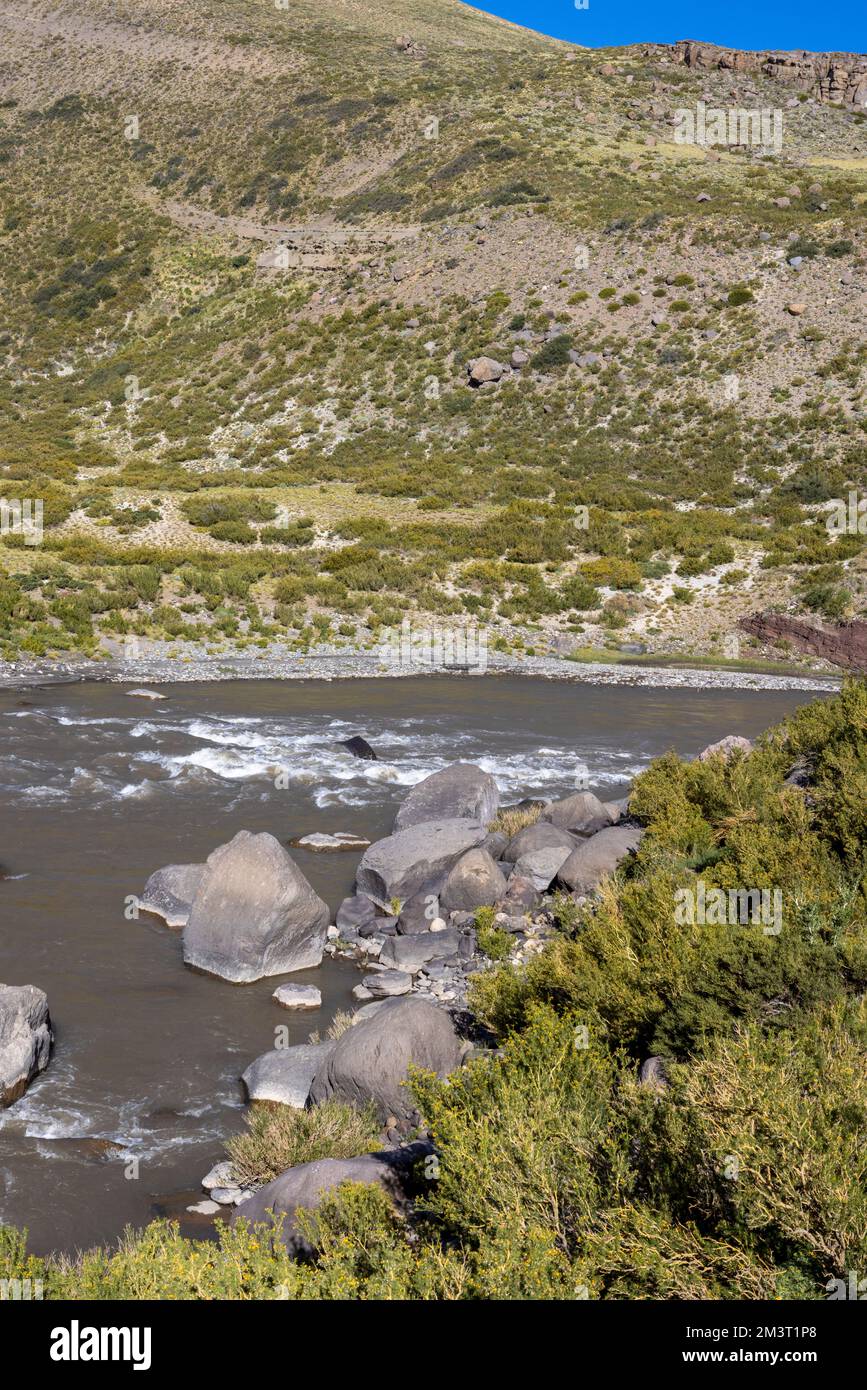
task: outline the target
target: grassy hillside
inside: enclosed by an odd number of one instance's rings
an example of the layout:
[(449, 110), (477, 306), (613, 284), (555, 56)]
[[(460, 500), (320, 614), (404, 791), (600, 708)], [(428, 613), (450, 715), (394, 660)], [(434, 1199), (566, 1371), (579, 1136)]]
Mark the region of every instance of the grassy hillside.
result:
[[(864, 117), (759, 75), (692, 71), (655, 46), (596, 52), (570, 48), (445, 0), (384, 5), (233, 0), (20, 6), (0, 0), (0, 169), (2, 497), (43, 499), (46, 530), (40, 546), (8, 534), (0, 547), (1, 653), (112, 652), (131, 635), (178, 651), (334, 641), (365, 644), (406, 612), (489, 623), (505, 647), (568, 650), (639, 638), (658, 651), (721, 654), (740, 614), (775, 604), (835, 618), (865, 610), (861, 538), (828, 536), (821, 504), (864, 485), (864, 211), (867, 127)], [(705, 97), (711, 105), (784, 108), (783, 155), (675, 144), (672, 113)], [(466, 365), (481, 354), (508, 365), (516, 348), (527, 361), (475, 390)]]

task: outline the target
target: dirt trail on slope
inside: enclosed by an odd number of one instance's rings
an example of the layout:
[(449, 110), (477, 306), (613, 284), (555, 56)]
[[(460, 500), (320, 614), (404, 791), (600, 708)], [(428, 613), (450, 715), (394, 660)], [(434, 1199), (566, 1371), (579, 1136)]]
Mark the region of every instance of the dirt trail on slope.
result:
[(416, 238), (419, 230), (417, 226), (352, 229), (334, 226), (325, 221), (303, 224), (265, 223), (233, 215), (222, 216), (179, 201), (167, 200), (158, 205), (175, 223), (188, 229), (272, 243), (311, 242), (317, 241), (336, 247), (341, 247), (364, 243), (379, 246)]
[(234, 215), (222, 216), (176, 200), (157, 200), (148, 189), (141, 194), (151, 207), (167, 216), (178, 226), (190, 232), (265, 243), (269, 250), (259, 257), (258, 263), (262, 269), (281, 269), (277, 248), (286, 247), (285, 259), (281, 267), (335, 268), (403, 242), (410, 242), (418, 238), (419, 228), (415, 226), (353, 229), (334, 226), (326, 221), (303, 224), (266, 223)]

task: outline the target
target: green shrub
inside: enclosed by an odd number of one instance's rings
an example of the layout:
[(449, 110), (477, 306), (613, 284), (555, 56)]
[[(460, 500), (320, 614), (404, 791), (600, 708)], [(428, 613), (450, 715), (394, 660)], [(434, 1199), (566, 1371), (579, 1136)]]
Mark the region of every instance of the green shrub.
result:
[(753, 302), (754, 297), (751, 291), (745, 286), (737, 286), (730, 291), (727, 297), (727, 302), (730, 307), (739, 307), (747, 304)]
[(562, 334), (551, 339), (531, 358), (531, 366), (537, 371), (547, 371), (568, 365), (570, 360), (569, 353), (572, 348), (572, 339), (568, 335)]
[(581, 611), (591, 610), (599, 607), (600, 597), (597, 589), (588, 579), (577, 576), (570, 579), (562, 586), (561, 593), (564, 606)]
[(501, 928), (479, 922), (477, 914), (476, 920), (477, 938), (478, 949), (491, 960), (498, 961), (505, 960), (510, 954), (514, 943), (510, 933)]
[(635, 562), (614, 557), (602, 557), (582, 565), (580, 573), (589, 584), (621, 589), (636, 590), (641, 587), (642, 577), (640, 568)]

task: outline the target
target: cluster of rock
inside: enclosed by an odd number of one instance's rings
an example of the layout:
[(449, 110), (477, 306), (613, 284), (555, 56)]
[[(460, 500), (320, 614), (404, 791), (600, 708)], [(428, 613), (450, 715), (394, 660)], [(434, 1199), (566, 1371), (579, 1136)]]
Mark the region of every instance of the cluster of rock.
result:
[[(432, 1151), (406, 1082), (413, 1066), (446, 1078), (476, 1051), (467, 1037), (466, 991), (472, 974), (492, 968), (493, 962), (479, 946), (478, 914), (512, 938), (512, 960), (527, 959), (554, 929), (548, 893), (556, 888), (582, 902), (638, 848), (643, 831), (629, 816), (628, 799), (607, 803), (583, 789), (561, 800), (520, 803), (525, 824), (512, 835), (495, 828), (501, 801), (494, 778), (477, 765), (456, 763), (416, 784), (398, 810), (391, 834), (367, 847), (359, 861), (354, 892), (340, 904), (335, 923), (287, 852), (272, 836), (241, 833), (201, 865), (171, 866), (150, 877), (141, 904), (175, 922), (184, 919), (184, 956), (187, 963), (237, 981), (304, 968), (328, 954), (353, 957), (365, 973), (353, 992), (360, 1004), (339, 1036), (274, 1048), (251, 1062), (241, 1077), (249, 1100), (303, 1109), (334, 1099), (359, 1107), (372, 1105), (383, 1128), (382, 1151), (297, 1165), (257, 1191), (236, 1184), (230, 1162), (219, 1163), (202, 1182), (209, 1197), (189, 1209), (203, 1215), (234, 1207), (231, 1220), (268, 1221), (282, 1216), (281, 1239), (296, 1253), (305, 1247), (294, 1218), (298, 1208), (315, 1207), (323, 1194), (347, 1180), (379, 1183), (399, 1205), (410, 1199), (417, 1160)], [(322, 1000), (314, 987), (283, 984), (273, 998), (285, 1008), (316, 1008)], [(731, 735), (698, 756), (728, 756), (751, 745)], [(647, 1084), (665, 1084), (656, 1058), (646, 1062)]]
[(433, 1151), (428, 1140), (407, 1142), (406, 1135), (421, 1123), (406, 1086), (410, 1066), (417, 1066), (444, 1078), (457, 1069), (472, 1046), (461, 1038), (449, 1013), (427, 1000), (408, 998), (380, 1000), (359, 1009), (340, 1038), (274, 1049), (257, 1059), (242, 1075), (248, 1098), (302, 1109), (334, 1098), (361, 1107), (372, 1103), (382, 1126), (384, 1139), (393, 1147), (347, 1159), (324, 1159), (294, 1166), (257, 1191), (236, 1184), (230, 1162), (219, 1163), (202, 1181), (209, 1198), (189, 1208), (198, 1214), (213, 1215), (222, 1207), (233, 1207), (232, 1219), (265, 1222), (284, 1216), (281, 1238), (292, 1252), (304, 1247), (293, 1220), (297, 1207), (314, 1208), (324, 1194), (346, 1181), (377, 1182), (401, 1205), (410, 1193), (416, 1159)]
[(538, 818), (511, 836), (489, 828), (499, 809), (499, 792), (492, 778), (478, 766), (457, 763), (417, 784), (398, 812), (392, 834), (367, 848), (358, 867), (354, 894), (342, 902), (336, 916), (337, 939), (327, 948), (332, 952), (352, 951), (368, 971), (354, 993), (361, 1002), (414, 993), (429, 996), (455, 1011), (465, 1006), (470, 976), (491, 966), (477, 945), (476, 918), (480, 908), (492, 909), (492, 924), (513, 935), (513, 958), (520, 960), (540, 947), (553, 926), (543, 897), (553, 886), (585, 898), (639, 843), (641, 830), (626, 819), (626, 802), (604, 803), (585, 790), (561, 801), (535, 804)]
[[(523, 370), (531, 364), (530, 346), (543, 345), (571, 333), (570, 325), (553, 322), (550, 328), (541, 333), (523, 329), (515, 331), (514, 337), (523, 345), (516, 345), (511, 352), (508, 363), (503, 363), (488, 356), (481, 356), (466, 363), (467, 383), (473, 389), (489, 388)], [(614, 356), (614, 348), (606, 347), (601, 353), (592, 350), (580, 351), (572, 346), (566, 350), (566, 361), (579, 367), (589, 369), (608, 365), (608, 360)], [(699, 195), (699, 200), (704, 199), (708, 195)], [(656, 323), (656, 315), (651, 320)]]
[(139, 901), (140, 909), (161, 916), (170, 926), (183, 927), (183, 955), (187, 965), (239, 984), (317, 966), (321, 963), (330, 913), (282, 844), (269, 833), (255, 834), (242, 830), (229, 842), (213, 851), (204, 864), (170, 865), (151, 874)]
[(867, 56), (849, 53), (817, 53), (806, 51), (781, 52), (777, 51), (751, 52), (729, 49), (698, 41), (684, 40), (674, 45), (673, 52), (677, 60), (692, 68), (703, 69), (718, 69), (736, 72), (756, 71), (770, 77), (792, 82), (812, 91), (822, 102), (835, 103), (862, 109), (867, 105)]
[[(298, 1165), (255, 1193), (234, 1183), (230, 1164), (220, 1164), (203, 1181), (209, 1199), (192, 1209), (203, 1214), (234, 1206), (233, 1216), (255, 1221), (283, 1215), (282, 1238), (293, 1251), (304, 1247), (293, 1219), (297, 1208), (315, 1206), (321, 1194), (347, 1180), (379, 1182), (399, 1204), (407, 1200), (415, 1161), (431, 1149), (426, 1141), (405, 1142), (421, 1122), (406, 1083), (411, 1065), (447, 1077), (475, 1050), (462, 1033), (468, 983), (472, 974), (492, 967), (491, 959), (478, 949), (476, 919), (480, 908), (491, 909), (488, 920), (510, 934), (516, 961), (538, 948), (554, 927), (543, 896), (554, 886), (584, 898), (638, 846), (642, 831), (628, 820), (626, 802), (605, 803), (584, 790), (561, 801), (530, 803), (539, 818), (511, 835), (489, 829), (499, 812), (500, 796), (494, 778), (477, 766), (458, 763), (428, 777), (414, 787), (397, 812), (392, 833), (366, 848), (358, 866), (354, 893), (340, 904), (325, 947), (329, 954), (355, 957), (365, 974), (353, 993), (361, 1004), (340, 1037), (272, 1049), (252, 1062), (241, 1077), (249, 1100), (306, 1108), (334, 1098), (359, 1106), (374, 1104), (388, 1148), (378, 1153)], [(284, 985), (273, 996), (286, 1007), (307, 1007), (316, 1002), (313, 987)], [(199, 884), (189, 913), (188, 927), (203, 885)], [(152, 883), (145, 896), (154, 899)]]

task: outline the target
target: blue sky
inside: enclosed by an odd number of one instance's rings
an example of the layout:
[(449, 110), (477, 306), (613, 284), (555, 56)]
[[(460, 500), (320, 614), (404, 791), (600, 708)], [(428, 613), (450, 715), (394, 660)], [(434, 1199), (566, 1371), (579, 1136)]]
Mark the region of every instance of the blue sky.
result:
[(590, 0), (588, 9), (576, 10), (574, 0), (486, 0), (474, 7), (561, 39), (593, 47), (650, 41), (667, 42), (690, 38), (746, 49), (808, 49), (820, 51), (867, 52), (867, 5), (864, 0), (825, 0), (824, 4), (802, 0), (721, 0), (716, 4), (699, 5), (689, 0), (661, 0), (656, 4), (640, 4), (635, 0)]

